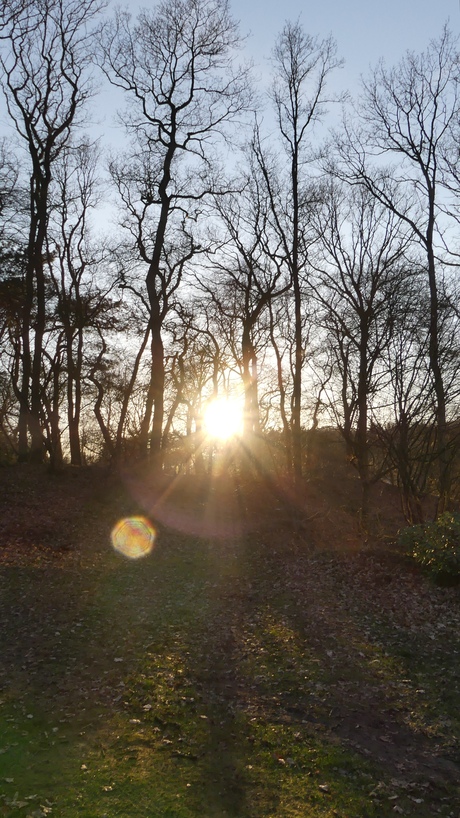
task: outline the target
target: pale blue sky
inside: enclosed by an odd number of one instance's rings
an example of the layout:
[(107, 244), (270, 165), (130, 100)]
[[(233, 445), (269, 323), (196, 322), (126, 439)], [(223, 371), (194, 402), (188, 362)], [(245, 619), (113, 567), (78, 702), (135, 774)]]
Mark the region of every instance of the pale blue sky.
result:
[[(230, 0), (233, 16), (240, 21), (242, 35), (248, 35), (245, 52), (256, 64), (259, 76), (268, 78), (269, 68), (267, 61), (276, 37), (287, 20), (295, 21), (299, 18), (307, 33), (322, 38), (332, 33), (338, 44), (338, 54), (345, 59), (345, 67), (332, 78), (333, 89), (348, 90), (353, 94), (358, 90), (360, 74), (367, 75), (370, 67), (382, 56), (389, 65), (396, 63), (408, 48), (419, 53), (426, 47), (430, 39), (438, 37), (446, 20), (454, 34), (460, 34), (460, 0), (347, 0), (316, 0), (312, 3), (301, 0)], [(105, 118), (104, 129), (109, 140), (117, 133), (111, 115), (114, 111), (116, 95), (111, 88), (108, 101), (104, 93), (96, 103), (96, 118)], [(134, 17), (140, 8), (155, 5), (155, 0), (113, 0), (112, 5), (128, 6)], [(4, 102), (0, 99), (0, 126), (5, 123)]]
[[(277, 35), (287, 20), (300, 21), (307, 33), (321, 39), (331, 34), (337, 42), (338, 56), (344, 58), (344, 67), (329, 78), (329, 88), (337, 92), (350, 91), (353, 96), (358, 92), (360, 76), (366, 76), (379, 59), (383, 57), (389, 67), (398, 62), (407, 50), (422, 52), (432, 38), (438, 38), (446, 21), (455, 35), (460, 35), (460, 0), (347, 0), (317, 0), (310, 2), (303, 0), (230, 0), (231, 13), (240, 23), (241, 35), (246, 36), (245, 53), (255, 63), (257, 75), (261, 81), (259, 88), (269, 84), (270, 68), (268, 60)], [(156, 4), (155, 0), (112, 0), (113, 5), (128, 6), (134, 18), (140, 8), (150, 8)], [(105, 114), (104, 130), (108, 139), (117, 141), (121, 138), (111, 116)], [(99, 111), (104, 113), (113, 106), (116, 97), (111, 89), (110, 96), (112, 106), (107, 106), (105, 98), (99, 99)]]
[(367, 74), (369, 67), (383, 57), (389, 65), (397, 62), (407, 49), (418, 52), (424, 50), (430, 39), (438, 37), (445, 22), (449, 21), (451, 30), (456, 34), (460, 33), (460, 0), (347, 0), (316, 0), (312, 2), (296, 0), (268, 0), (253, 2), (249, 0), (230, 0), (233, 16), (240, 20), (242, 33), (252, 32), (247, 44), (247, 50), (262, 68), (264, 58), (269, 55), (275, 38), (286, 20), (296, 21), (299, 17), (303, 26), (308, 33), (322, 38), (331, 33), (337, 42), (339, 54), (345, 59), (345, 66), (341, 73), (340, 83), (353, 92), (356, 88), (361, 74)]
[[(310, 3), (303, 0), (230, 0), (231, 13), (240, 22), (242, 35), (247, 35), (245, 53), (256, 65), (256, 73), (268, 86), (270, 75), (269, 57), (277, 35), (287, 20), (294, 21), (299, 19), (306, 32), (321, 39), (331, 34), (337, 42), (339, 56), (344, 58), (345, 66), (329, 78), (329, 88), (335, 92), (350, 91), (352, 96), (358, 93), (360, 75), (367, 75), (382, 56), (389, 66), (396, 64), (408, 49), (417, 52), (423, 51), (431, 39), (439, 37), (446, 21), (455, 35), (460, 34), (460, 0), (347, 0), (316, 0)], [(99, 132), (103, 134), (103, 143), (117, 148), (125, 144), (124, 134), (114, 122), (115, 108), (123, 106), (123, 98), (112, 89), (99, 97), (96, 107), (99, 117)], [(140, 8), (152, 8), (156, 0), (130, 0), (129, 8), (134, 18)], [(334, 115), (332, 110), (325, 123), (326, 127), (334, 124)], [(265, 125), (270, 123), (270, 110), (265, 109)], [(125, 0), (113, 0), (113, 5), (127, 6)], [(337, 107), (336, 114), (341, 114)]]
[[(389, 66), (397, 63), (407, 49), (422, 52), (431, 39), (439, 36), (446, 20), (454, 34), (460, 34), (460, 0), (347, 0), (317, 0), (310, 2), (303, 0), (230, 0), (233, 16), (240, 21), (242, 35), (248, 35), (245, 50), (247, 56), (254, 60), (259, 76), (269, 79), (269, 66), (267, 61), (276, 37), (287, 20), (295, 21), (299, 18), (308, 34), (322, 38), (332, 34), (338, 44), (338, 54), (345, 59), (345, 67), (330, 78), (330, 86), (336, 91), (349, 90), (353, 96), (358, 91), (360, 74), (367, 75), (370, 69), (382, 56)], [(124, 137), (114, 120), (115, 109), (123, 106), (123, 98), (102, 82), (101, 92), (93, 107), (93, 123), (97, 124), (94, 130), (103, 137), (103, 145), (117, 147), (124, 144)], [(156, 0), (130, 0), (129, 8), (134, 17), (141, 7), (152, 7)], [(0, 97), (0, 132), (11, 132), (3, 101)], [(113, 4), (126, 5), (125, 0), (112, 0)]]
[[(397, 62), (407, 49), (418, 52), (424, 50), (430, 40), (439, 36), (447, 20), (453, 33), (460, 34), (460, 0), (347, 0), (316, 0), (309, 2), (305, 0), (230, 0), (230, 6), (233, 16), (240, 21), (242, 35), (249, 35), (246, 46), (247, 53), (263, 71), (266, 67), (265, 58), (269, 57), (276, 36), (282, 28), (286, 20), (295, 21), (299, 18), (308, 34), (322, 38), (332, 33), (338, 45), (338, 51), (345, 61), (342, 80), (352, 92), (356, 88), (360, 75), (368, 72), (369, 66), (374, 65), (383, 56), (390, 65)], [(134, 17), (138, 9), (155, 5), (155, 0), (132, 0), (128, 3), (123, 0), (113, 0), (114, 5), (128, 6)]]

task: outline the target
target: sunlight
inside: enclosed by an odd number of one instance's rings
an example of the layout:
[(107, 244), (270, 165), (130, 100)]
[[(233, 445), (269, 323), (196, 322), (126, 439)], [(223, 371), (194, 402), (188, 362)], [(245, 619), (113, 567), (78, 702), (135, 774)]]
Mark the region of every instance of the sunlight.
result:
[(112, 530), (111, 537), (113, 548), (124, 556), (130, 559), (137, 559), (147, 555), (152, 551), (156, 536), (156, 531), (148, 520), (143, 517), (132, 517), (120, 520)]
[(233, 437), (242, 433), (242, 422), (243, 424), (241, 400), (233, 398), (216, 398), (210, 402), (204, 412), (203, 418), (205, 430), (208, 436), (216, 438), (222, 441), (226, 441)]

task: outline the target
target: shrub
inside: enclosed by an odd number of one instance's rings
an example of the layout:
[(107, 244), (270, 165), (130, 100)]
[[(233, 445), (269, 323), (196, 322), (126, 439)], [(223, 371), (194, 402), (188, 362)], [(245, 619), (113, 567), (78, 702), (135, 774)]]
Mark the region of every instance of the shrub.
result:
[(417, 525), (404, 529), (399, 536), (399, 542), (406, 553), (438, 582), (444, 584), (455, 584), (460, 583), (460, 515), (448, 512), (441, 515), (432, 523)]

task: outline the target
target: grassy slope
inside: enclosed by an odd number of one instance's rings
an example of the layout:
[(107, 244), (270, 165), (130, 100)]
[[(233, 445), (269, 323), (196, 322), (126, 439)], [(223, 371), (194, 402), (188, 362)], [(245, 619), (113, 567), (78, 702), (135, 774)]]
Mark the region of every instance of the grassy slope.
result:
[[(8, 477), (8, 524), (3, 530), (3, 561), (0, 572), (0, 816), (124, 817), (287, 818), (291, 816), (363, 818), (400, 814), (422, 818), (459, 815), (459, 590), (434, 588), (400, 562), (373, 551), (315, 548), (344, 516), (343, 506), (304, 527), (292, 526), (292, 514), (268, 493), (260, 500), (232, 484), (214, 485), (208, 494), (181, 489), (159, 503), (154, 488), (139, 480), (103, 486), (66, 478), (52, 485), (49, 478), (11, 471)], [(151, 556), (132, 563), (110, 551), (110, 529), (120, 516), (141, 510), (151, 515), (160, 531)], [(27, 539), (11, 510), (15, 504), (27, 523)], [(70, 536), (74, 548), (67, 553), (60, 549)], [(351, 523), (342, 540), (350, 539)]]

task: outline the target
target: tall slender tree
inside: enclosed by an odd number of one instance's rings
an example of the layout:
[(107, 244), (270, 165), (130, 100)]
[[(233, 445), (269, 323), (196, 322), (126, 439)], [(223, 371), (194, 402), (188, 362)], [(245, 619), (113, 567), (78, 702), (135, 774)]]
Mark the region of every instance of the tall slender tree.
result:
[(302, 449), (301, 416), (303, 352), (302, 281), (306, 274), (309, 239), (308, 225), (311, 200), (308, 191), (307, 165), (312, 156), (310, 136), (313, 126), (322, 119), (329, 101), (326, 89), (329, 74), (342, 63), (337, 57), (336, 42), (330, 37), (322, 41), (305, 33), (299, 22), (288, 22), (279, 36), (273, 51), (273, 81), (271, 95), (276, 115), (281, 144), (286, 157), (286, 166), (284, 177), (276, 173), (276, 163), (270, 162), (257, 129), (253, 143), (253, 147), (261, 173), (264, 177), (270, 201), (272, 227), (279, 240), (277, 255), (282, 256), (288, 269), (292, 285), (294, 308), (294, 358), (292, 392), (292, 448), (294, 476), (297, 481), (302, 477)]
[[(103, 289), (110, 290), (110, 283), (103, 281), (100, 272), (106, 253), (104, 247), (96, 247), (90, 232), (91, 211), (97, 205), (100, 192), (97, 168), (100, 161), (100, 153), (97, 146), (85, 139), (79, 143), (69, 144), (54, 165), (53, 210), (49, 222), (49, 240), (54, 250), (54, 259), (49, 271), (54, 293), (54, 301), (56, 305), (57, 330), (62, 348), (61, 381), (64, 374), (69, 454), (71, 465), (82, 465), (82, 456), (80, 430), (86, 337), (101, 315), (108, 310)], [(99, 272), (99, 284), (94, 283)]]

